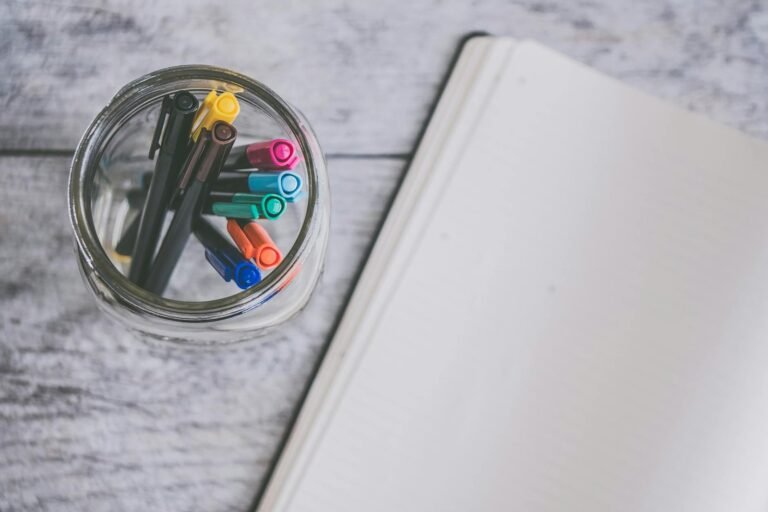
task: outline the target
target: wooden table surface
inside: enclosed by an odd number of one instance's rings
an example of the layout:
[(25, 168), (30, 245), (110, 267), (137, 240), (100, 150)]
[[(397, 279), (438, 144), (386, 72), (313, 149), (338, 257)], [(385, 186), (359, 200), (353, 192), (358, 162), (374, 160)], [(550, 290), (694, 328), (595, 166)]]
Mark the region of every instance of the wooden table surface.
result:
[[(461, 35), (476, 30), (537, 40), (646, 91), (760, 137), (768, 138), (768, 10), (752, 0), (668, 0), (664, 1), (542, 0), (447, 2), (442, 0), (359, 2), (328, 0), (308, 2), (198, 1), (0, 1), (0, 402), (0, 511), (70, 510), (75, 511), (246, 511), (258, 489), (321, 347), (327, 340), (397, 184)], [(210, 63), (234, 69), (267, 83), (304, 112), (315, 127), (328, 157), (333, 196), (332, 234), (325, 274), (308, 308), (285, 328), (254, 345), (198, 350), (145, 343), (104, 317), (96, 308), (76, 269), (66, 206), (66, 179), (72, 151), (87, 123), (121, 85), (154, 69), (184, 63)]]

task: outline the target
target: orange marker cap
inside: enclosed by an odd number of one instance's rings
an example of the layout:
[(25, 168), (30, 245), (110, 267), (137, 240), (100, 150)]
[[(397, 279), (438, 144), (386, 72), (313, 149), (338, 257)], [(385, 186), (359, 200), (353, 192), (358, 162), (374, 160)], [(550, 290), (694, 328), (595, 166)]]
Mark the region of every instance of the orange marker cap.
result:
[(282, 261), (282, 255), (280, 251), (274, 243), (266, 229), (256, 222), (250, 222), (242, 228), (245, 234), (255, 249), (254, 262), (261, 268), (265, 270), (276, 267)]
[(228, 219), (227, 224), (227, 230), (230, 236), (240, 251), (244, 258), (249, 259), (253, 258), (257, 252), (256, 249), (242, 229), (236, 219)]

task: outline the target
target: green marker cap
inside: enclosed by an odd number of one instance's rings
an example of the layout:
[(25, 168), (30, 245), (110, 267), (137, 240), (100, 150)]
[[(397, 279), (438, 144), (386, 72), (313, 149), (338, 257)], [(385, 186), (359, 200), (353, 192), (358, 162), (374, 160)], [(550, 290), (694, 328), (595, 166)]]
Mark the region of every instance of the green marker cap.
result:
[(276, 194), (235, 193), (232, 197), (232, 203), (254, 205), (258, 208), (259, 216), (269, 220), (274, 220), (280, 217), (285, 212), (287, 205), (287, 200)]
[(260, 213), (267, 219), (273, 220), (279, 218), (284, 212), (286, 208), (286, 200), (278, 195), (272, 194), (266, 194), (263, 198), (260, 205), (261, 209)]
[(264, 194), (242, 193), (238, 192), (233, 194), (231, 201), (232, 203), (245, 204), (260, 204), (264, 198)]
[(216, 202), (211, 205), (211, 210), (214, 215), (222, 216), (231, 218), (250, 219), (255, 219), (259, 218), (259, 210), (257, 206), (253, 204), (242, 204), (222, 202)]

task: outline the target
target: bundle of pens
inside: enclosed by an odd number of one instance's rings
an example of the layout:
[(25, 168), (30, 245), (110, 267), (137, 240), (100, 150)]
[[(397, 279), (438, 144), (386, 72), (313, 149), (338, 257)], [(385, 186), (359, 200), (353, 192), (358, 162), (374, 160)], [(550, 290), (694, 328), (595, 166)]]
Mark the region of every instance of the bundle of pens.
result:
[[(143, 201), (141, 212), (125, 230), (115, 249), (118, 254), (131, 257), (128, 275), (131, 281), (156, 294), (162, 295), (192, 233), (205, 248), (205, 258), (225, 281), (233, 281), (243, 290), (260, 282), (264, 272), (276, 267), (282, 261), (282, 254), (261, 221), (271, 222), (281, 217), (289, 204), (296, 202), (301, 196), (302, 181), (299, 175), (291, 171), (300, 160), (294, 145), (286, 139), (277, 139), (233, 147), (238, 132), (233, 124), (240, 111), (238, 100), (233, 93), (211, 91), (201, 103), (191, 92), (181, 91), (164, 99), (149, 151), (149, 159), (156, 157), (154, 172), (145, 174), (137, 202)], [(229, 240), (205, 216), (225, 217)], [(161, 239), (168, 215), (172, 218)]]

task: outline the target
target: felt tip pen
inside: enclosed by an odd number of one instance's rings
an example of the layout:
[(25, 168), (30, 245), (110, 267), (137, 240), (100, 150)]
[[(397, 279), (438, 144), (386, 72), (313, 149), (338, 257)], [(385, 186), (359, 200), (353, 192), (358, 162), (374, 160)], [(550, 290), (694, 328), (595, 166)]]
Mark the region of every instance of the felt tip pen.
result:
[(154, 173), (148, 184), (147, 195), (141, 215), (133, 249), (128, 279), (143, 286), (148, 274), (150, 265), (161, 233), (173, 188), (178, 178), (178, 173), (186, 158), (189, 145), (189, 136), (195, 114), (199, 106), (198, 100), (190, 92), (182, 91), (172, 97), (165, 96), (155, 130), (148, 157), (152, 159), (157, 151)]
[(244, 219), (255, 219), (259, 218), (259, 212), (257, 206), (252, 204), (239, 204), (224, 202), (215, 202), (210, 205), (210, 209), (206, 208), (203, 209), (203, 213), (209, 213), (217, 216)]
[[(210, 192), (204, 203), (203, 213), (226, 217), (233, 217), (245, 219), (255, 219), (262, 218), (268, 220), (276, 220), (287, 210), (286, 199), (273, 194), (260, 195), (245, 193), (217, 192)], [(122, 256), (131, 256), (138, 232), (140, 216), (136, 216), (124, 230), (122, 235), (115, 247), (115, 252)], [(181, 197), (177, 197), (170, 209), (175, 210), (180, 202)], [(246, 208), (242, 206), (229, 206), (228, 203), (233, 203), (237, 205), (250, 205)], [(216, 203), (223, 203), (216, 206), (216, 213), (211, 206)]]
[(201, 218), (195, 222), (194, 233), (205, 249), (205, 256), (207, 260), (225, 281), (233, 281), (242, 289), (247, 289), (261, 281), (261, 274), (254, 263), (243, 257), (239, 251), (233, 246), (207, 221)]
[(258, 142), (246, 145), (234, 147), (231, 151), (223, 167), (224, 170), (234, 170), (255, 168), (262, 170), (271, 170), (276, 171), (293, 169), (300, 160), (294, 145), (291, 141), (284, 139), (275, 139), (268, 141)]
[(219, 179), (216, 183), (214, 189), (216, 190), (239, 191), (248, 191), (255, 194), (266, 194), (270, 193), (279, 195), (287, 200), (296, 198), (302, 191), (302, 182), (301, 177), (297, 174), (289, 171), (277, 172), (256, 172), (246, 173), (234, 171), (225, 171), (220, 174)]
[(162, 295), (193, 228), (193, 221), (200, 216), (204, 200), (208, 193), (212, 182), (216, 180), (221, 166), (233, 144), (237, 134), (235, 127), (224, 121), (217, 121), (210, 132), (204, 128), (192, 148), (182, 170), (181, 177), (175, 192), (181, 196), (181, 200), (161, 244), (150, 270), (149, 276), (144, 287), (147, 291)]
[(217, 203), (227, 203), (256, 205), (258, 214), (258, 218), (263, 218), (269, 220), (275, 220), (282, 216), (286, 209), (286, 200), (280, 196), (273, 194), (260, 195), (245, 193), (217, 192), (214, 191), (209, 194), (206, 205)]
[(282, 260), (282, 254), (279, 249), (273, 241), (265, 228), (256, 222), (249, 222), (233, 219), (228, 219), (227, 224), (227, 230), (230, 236), (240, 250), (242, 255), (247, 258), (251, 259), (262, 269), (266, 270), (276, 267)]
[(204, 99), (202, 105), (194, 119), (192, 135), (193, 141), (196, 141), (202, 129), (211, 131), (214, 124), (218, 121), (223, 121), (231, 124), (237, 117), (240, 111), (239, 103), (235, 95), (230, 92), (225, 92), (219, 95), (215, 90), (211, 90)]

